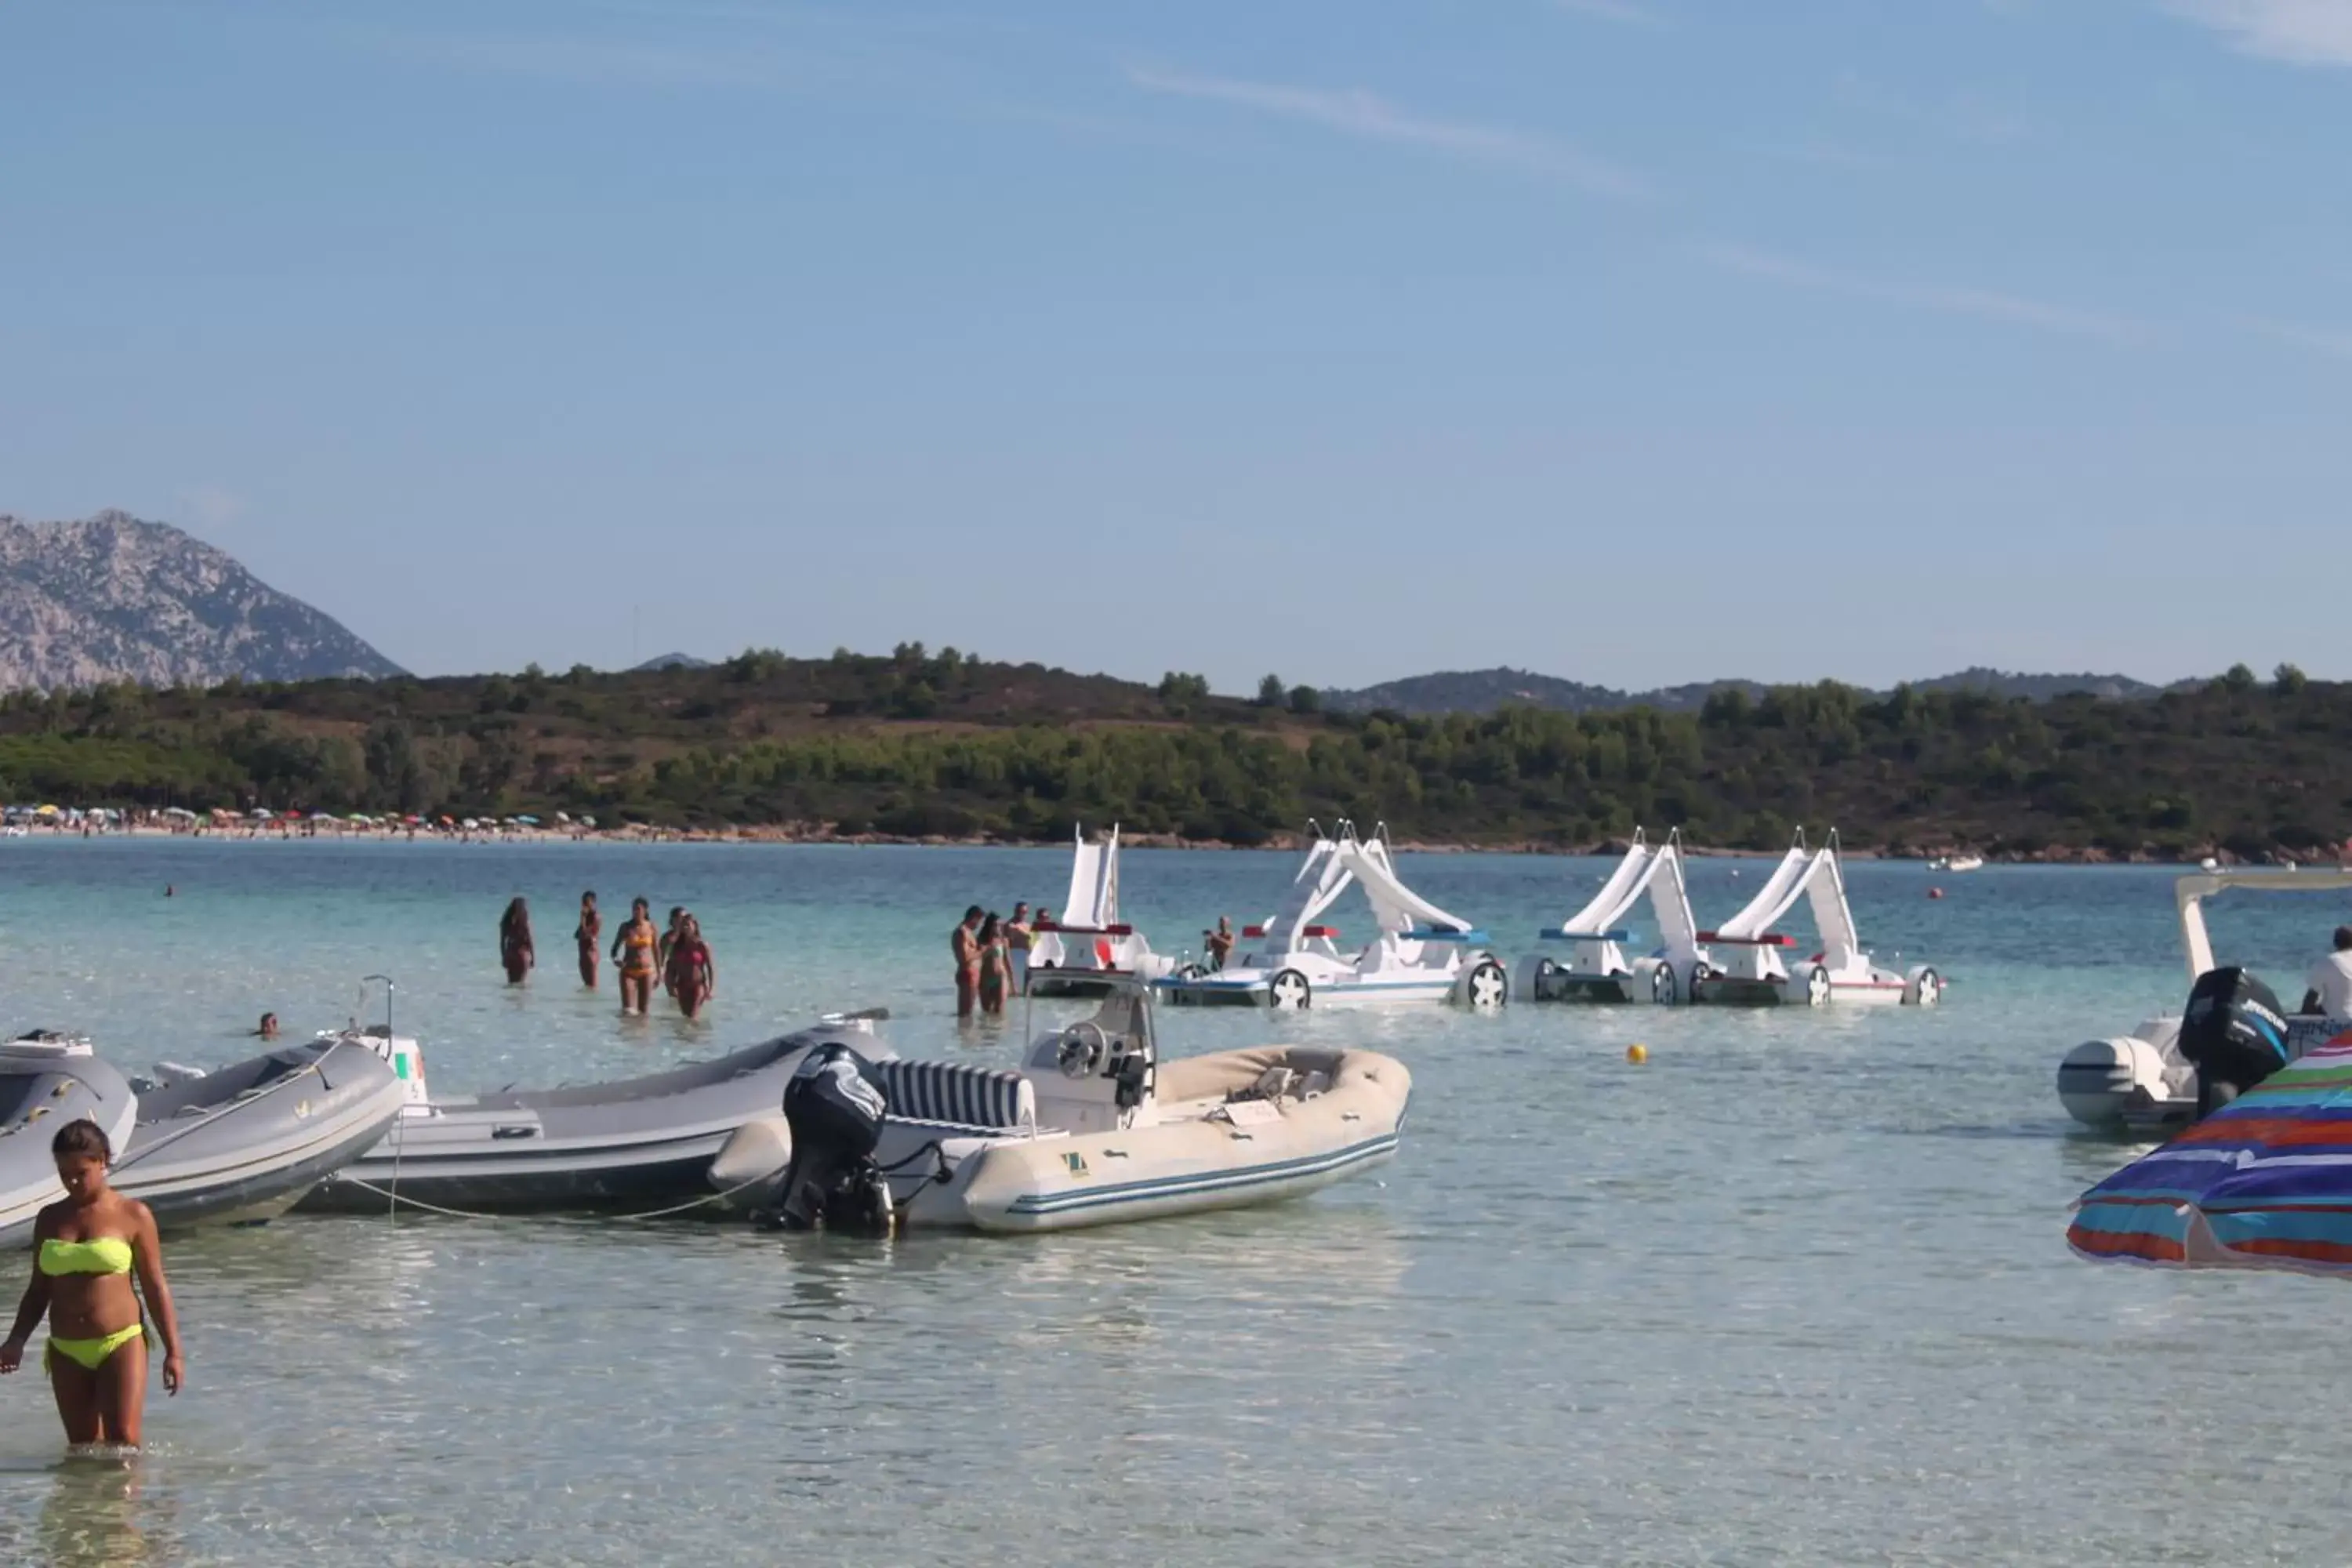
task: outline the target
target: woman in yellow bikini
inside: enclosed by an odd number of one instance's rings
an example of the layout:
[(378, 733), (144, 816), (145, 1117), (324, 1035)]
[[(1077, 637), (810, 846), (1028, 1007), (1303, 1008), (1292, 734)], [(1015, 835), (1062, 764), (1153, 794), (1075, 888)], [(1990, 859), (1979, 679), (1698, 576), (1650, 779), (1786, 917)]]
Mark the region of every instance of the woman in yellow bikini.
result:
[(630, 920), (619, 929), (610, 954), (618, 965), (622, 1015), (625, 1016), (649, 1013), (651, 989), (660, 968), (661, 934), (651, 920), (649, 901), (641, 897), (633, 900)]
[(147, 1365), (141, 1295), (165, 1351), (163, 1379), (167, 1394), (177, 1394), (184, 1370), (176, 1318), (163, 1268), (155, 1222), (147, 1205), (113, 1191), (106, 1180), (112, 1152), (103, 1130), (87, 1120), (68, 1123), (54, 1138), (51, 1149), (67, 1197), (40, 1210), (35, 1226), (35, 1270), (9, 1336), (0, 1346), (0, 1374), (17, 1371), (32, 1330), (47, 1315), (51, 1331), (44, 1358), (68, 1444), (141, 1445)]

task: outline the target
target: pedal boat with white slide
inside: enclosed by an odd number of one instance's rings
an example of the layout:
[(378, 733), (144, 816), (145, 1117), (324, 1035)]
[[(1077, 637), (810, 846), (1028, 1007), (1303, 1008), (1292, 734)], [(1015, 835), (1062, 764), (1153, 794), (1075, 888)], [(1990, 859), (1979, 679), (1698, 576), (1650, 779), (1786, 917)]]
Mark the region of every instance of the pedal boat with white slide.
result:
[[(1935, 968), (1920, 963), (1900, 973), (1876, 965), (1860, 943), (1843, 881), (1836, 834), (1820, 850), (1807, 848), (1802, 831), (1750, 904), (1715, 930), (1696, 933), (1707, 954), (1687, 993), (1693, 1003), (1741, 1005), (1868, 1004), (1933, 1005), (1940, 1000), (1945, 982)], [(1801, 899), (1808, 901), (1822, 945), (1810, 958), (1792, 962), (1786, 956), (1798, 946), (1794, 939), (1773, 929)]]
[[(1454, 1002), (1483, 1009), (1498, 1008), (1508, 1000), (1508, 975), (1502, 963), (1486, 946), (1486, 933), (1413, 893), (1397, 876), (1381, 828), (1360, 840), (1350, 823), (1341, 822), (1336, 837), (1324, 837), (1310, 823), (1311, 846), (1277, 914), (1243, 930), (1244, 946), (1222, 970), (1188, 964), (1157, 985), (1160, 997), (1176, 1005), (1245, 1005), (1287, 1010)], [(1321, 919), (1352, 884), (1365, 894), (1377, 930), (1373, 942), (1352, 952), (1339, 946), (1340, 931)]]
[(40, 1030), (0, 1046), (0, 1248), (27, 1245), (40, 1208), (65, 1196), (50, 1146), (58, 1129), (74, 1120), (90, 1120), (107, 1133), (111, 1147), (121, 1148), (131, 1135), (136, 1110), (135, 1093), (121, 1073), (96, 1054), (89, 1039)]
[(889, 1055), (874, 1033), (877, 1011), (826, 1018), (819, 1024), (719, 1058), (632, 1079), (542, 1090), (505, 1090), (472, 1097), (435, 1098), (429, 1093), (417, 1040), (393, 1033), (391, 1022), (342, 1032), (391, 1062), (406, 1092), (402, 1110), (384, 1137), (362, 1155), (318, 1184), (298, 1206), (300, 1212), (381, 1213), (399, 1203), (469, 1213), (581, 1210), (703, 1199), (713, 1158), (744, 1123), (774, 1111), (802, 1056), (814, 1045), (841, 1040), (869, 1057)]
[[(2100, 1131), (2158, 1133), (2195, 1121), (2199, 1097), (2196, 1068), (2179, 1052), (2182, 1013), (2175, 1010), (2147, 1017), (2124, 1035), (2083, 1042), (2063, 1054), (2055, 1082), (2062, 1105), (2077, 1122)], [(2191, 984), (2217, 966), (2204, 910), (2205, 900), (2231, 892), (2347, 894), (2352, 891), (2352, 867), (2294, 868), (2223, 868), (2210, 862), (2204, 869), (2177, 878), (2174, 891), (2184, 956)], [(2290, 1060), (2335, 1037), (2352, 1023), (2312, 1015), (2289, 1015), (2285, 1047)]]
[[(1018, 1071), (952, 1062), (894, 1059), (873, 1064), (888, 1102), (873, 1157), (887, 1183), (898, 1226), (1033, 1234), (1253, 1205), (1305, 1195), (1393, 1158), (1412, 1088), (1404, 1064), (1381, 1054), (1339, 1047), (1270, 1046), (1163, 1061), (1158, 1052), (1150, 988), (1131, 983), (1106, 994), (1091, 1018), (1035, 1035)], [(759, 1184), (761, 1172), (780, 1172), (792, 1154), (792, 1133), (781, 1113), (746, 1126), (712, 1165), (709, 1181), (742, 1209), (773, 1208), (782, 1184)]]
[(1089, 845), (1081, 827), (1075, 830), (1074, 862), (1068, 890), (1056, 918), (1038, 921), (1021, 979), (1024, 994), (1034, 996), (1090, 996), (1103, 994), (1129, 976), (1152, 981), (1172, 973), (1174, 960), (1153, 952), (1147, 940), (1119, 917), (1119, 828), (1116, 826), (1097, 842)]
[[(1699, 942), (1687, 892), (1678, 829), (1670, 833), (1665, 843), (1651, 847), (1638, 827), (1625, 856), (1591, 901), (1560, 925), (1539, 931), (1539, 940), (1566, 945), (1565, 955), (1531, 954), (1522, 960), (1515, 991), (1524, 1000), (1673, 1005), (1687, 999), (1691, 978), (1704, 969), (1708, 954)], [(1623, 921), (1645, 897), (1659, 937), (1659, 946), (1648, 954), (1629, 959), (1623, 946), (1633, 938)]]

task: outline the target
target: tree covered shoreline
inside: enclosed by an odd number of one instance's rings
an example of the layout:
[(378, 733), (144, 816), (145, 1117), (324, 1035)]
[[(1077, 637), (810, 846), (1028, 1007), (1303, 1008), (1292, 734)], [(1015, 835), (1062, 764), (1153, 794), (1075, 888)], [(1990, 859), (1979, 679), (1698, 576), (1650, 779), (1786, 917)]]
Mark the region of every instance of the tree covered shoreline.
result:
[(97, 805), (506, 815), (565, 810), (684, 829), (757, 828), (796, 837), (1064, 840), (1075, 823), (1121, 823), (1137, 837), (1253, 846), (1287, 836), (1307, 818), (1386, 821), (1401, 840), (1570, 850), (1680, 826), (1695, 846), (1774, 850), (1799, 826), (1836, 827), (1856, 850), (1926, 854), (1958, 847), (2021, 858), (2246, 858), (2329, 854), (2352, 828), (2352, 684), (2308, 681), (2289, 667), (2264, 682), (2242, 668), (2199, 687), (2139, 700), (2067, 696), (2041, 703), (1965, 691), (1866, 693), (1833, 683), (1721, 692), (1697, 712), (1507, 710), (1437, 717), (1320, 712), (1312, 691), (1269, 679), (1254, 701), (1214, 696), (1198, 677), (1172, 673), (1156, 687), (905, 646), (887, 655), (797, 659), (759, 649), (705, 669), (251, 684), (156, 690), (125, 686), (0, 698), (0, 797)]

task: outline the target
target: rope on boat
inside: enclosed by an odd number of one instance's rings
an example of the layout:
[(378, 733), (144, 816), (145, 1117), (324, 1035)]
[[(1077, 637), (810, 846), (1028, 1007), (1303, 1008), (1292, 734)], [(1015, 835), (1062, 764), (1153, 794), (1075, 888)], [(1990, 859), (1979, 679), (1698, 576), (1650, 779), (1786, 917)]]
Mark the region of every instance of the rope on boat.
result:
[[(387, 1199), (394, 1214), (401, 1205), (452, 1218), (492, 1221), (522, 1219), (520, 1214), (467, 1211), (439, 1205), (398, 1194), (395, 1188), (386, 1188), (346, 1173), (335, 1179)], [(664, 1218), (718, 1203), (755, 1185), (773, 1180), (782, 1171), (772, 1171), (749, 1179), (735, 1185), (681, 1204), (650, 1211), (598, 1216), (619, 1223), (635, 1223)]]

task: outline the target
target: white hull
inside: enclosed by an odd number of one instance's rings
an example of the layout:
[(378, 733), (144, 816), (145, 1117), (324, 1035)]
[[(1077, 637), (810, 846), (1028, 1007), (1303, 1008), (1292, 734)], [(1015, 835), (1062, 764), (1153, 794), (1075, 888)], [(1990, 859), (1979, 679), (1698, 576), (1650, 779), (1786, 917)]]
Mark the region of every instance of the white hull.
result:
[[(961, 1226), (992, 1232), (1040, 1232), (1251, 1205), (1307, 1194), (1393, 1157), (1410, 1091), (1411, 1075), (1402, 1063), (1378, 1054), (1265, 1047), (1160, 1063), (1163, 1088), (1186, 1099), (1156, 1103), (1150, 1121), (1113, 1131), (977, 1142), (953, 1154), (951, 1180), (934, 1183), (921, 1168), (907, 1173), (901, 1216), (905, 1225)], [(1268, 1068), (1289, 1064), (1326, 1071), (1330, 1087), (1308, 1097), (1225, 1103), (1223, 1093), (1244, 1089)]]
[[(1306, 1005), (1317, 1010), (1356, 1009), (1444, 1004), (1454, 1000), (1459, 981), (1451, 976), (1425, 981), (1383, 982), (1327, 980), (1311, 987)], [(1224, 974), (1196, 980), (1168, 980), (1155, 987), (1159, 999), (1180, 1005), (1246, 1005), (1269, 1008), (1275, 1005), (1272, 974)]]

